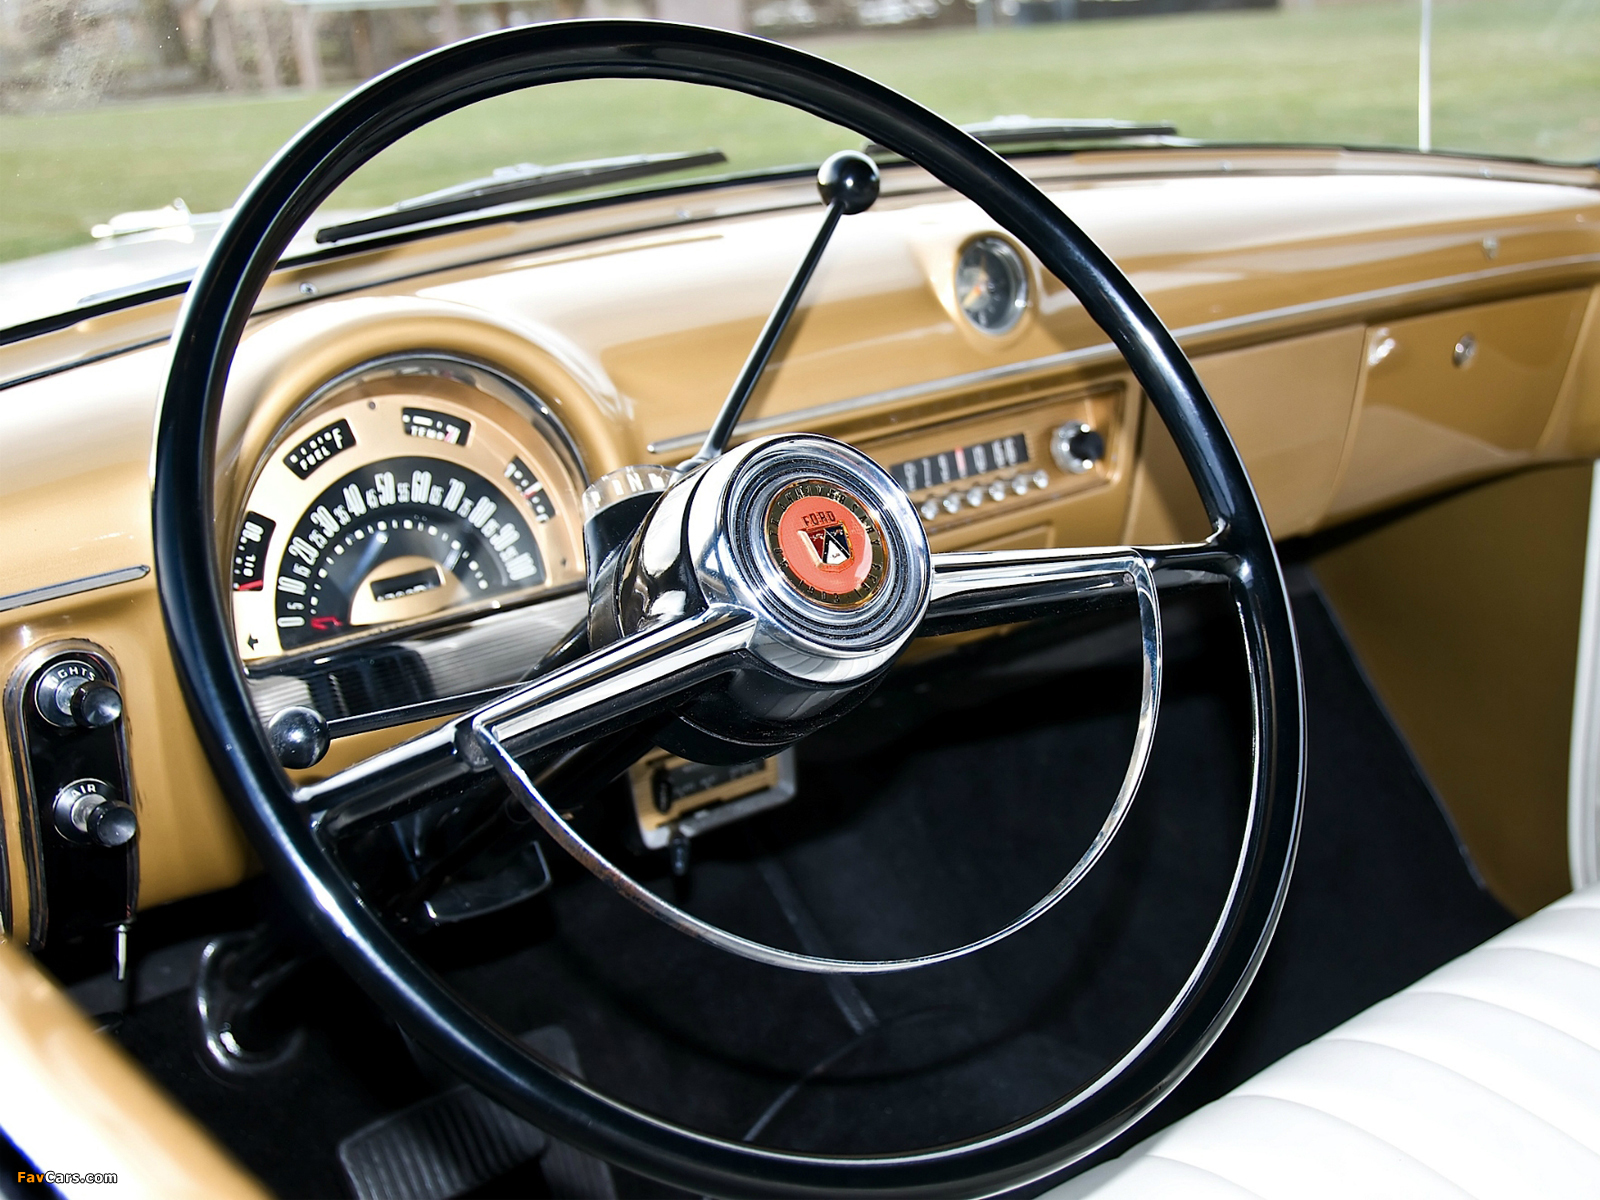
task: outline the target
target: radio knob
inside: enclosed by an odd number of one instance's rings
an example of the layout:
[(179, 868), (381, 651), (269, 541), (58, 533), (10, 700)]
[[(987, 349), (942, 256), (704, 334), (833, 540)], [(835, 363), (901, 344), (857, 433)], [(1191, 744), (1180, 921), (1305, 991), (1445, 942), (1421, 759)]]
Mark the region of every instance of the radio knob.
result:
[(108, 848), (120, 847), (133, 839), (138, 829), (137, 817), (133, 809), (119, 798), (111, 785), (99, 779), (85, 778), (66, 785), (57, 792), (53, 807), (54, 822), (59, 833), (69, 841), (82, 845), (95, 845)]
[(1051, 442), (1051, 456), (1060, 468), (1075, 474), (1087, 473), (1105, 455), (1105, 444), (1103, 436), (1091, 427), (1082, 422), (1069, 422), (1055, 429)]

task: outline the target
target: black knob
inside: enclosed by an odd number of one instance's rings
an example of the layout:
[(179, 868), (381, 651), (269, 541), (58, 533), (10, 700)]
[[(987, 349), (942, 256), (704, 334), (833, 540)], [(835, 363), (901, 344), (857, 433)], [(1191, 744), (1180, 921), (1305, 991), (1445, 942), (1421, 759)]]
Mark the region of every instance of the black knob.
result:
[(133, 809), (119, 798), (111, 785), (99, 779), (85, 778), (66, 785), (57, 792), (53, 807), (54, 822), (58, 832), (69, 841), (79, 845), (94, 845), (109, 848), (119, 847), (131, 841), (138, 831), (137, 817)]
[(1068, 442), (1069, 448), (1078, 459), (1093, 463), (1103, 459), (1105, 452), (1105, 444), (1103, 436), (1093, 428), (1083, 427), (1069, 437)]
[(90, 810), (86, 820), (87, 830), (94, 841), (101, 846), (112, 848), (123, 845), (132, 840), (137, 832), (137, 819), (134, 810), (124, 802), (111, 800), (95, 805)]
[(38, 712), (48, 723), (61, 728), (97, 729), (112, 725), (122, 717), (122, 700), (115, 686), (103, 677), (103, 671), (86, 659), (73, 658), (58, 661), (40, 674), (33, 688)]
[(326, 721), (316, 710), (299, 706), (292, 706), (279, 711), (269, 723), (267, 729), (269, 744), (279, 763), (287, 769), (304, 769), (313, 766), (323, 758), (329, 747), (329, 735)]
[(843, 213), (847, 215), (859, 213), (871, 207), (878, 197), (880, 179), (877, 166), (872, 159), (857, 151), (839, 151), (825, 160), (818, 171), (818, 189), (824, 204), (838, 203)]
[(1052, 435), (1050, 448), (1052, 457), (1059, 467), (1071, 473), (1080, 474), (1090, 470), (1105, 456), (1105, 440), (1099, 432), (1082, 422), (1074, 421), (1058, 427)]
[(79, 727), (88, 729), (108, 727), (121, 718), (123, 710), (122, 699), (117, 689), (110, 684), (102, 681), (85, 681), (72, 689), (68, 701), (68, 707), (74, 721)]

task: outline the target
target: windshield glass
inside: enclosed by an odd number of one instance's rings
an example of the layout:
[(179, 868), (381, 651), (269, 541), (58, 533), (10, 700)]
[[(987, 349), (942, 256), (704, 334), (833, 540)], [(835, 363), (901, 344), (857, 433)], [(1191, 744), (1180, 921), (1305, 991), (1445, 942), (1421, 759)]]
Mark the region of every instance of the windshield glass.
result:
[[(875, 77), (963, 124), (1012, 115), (1166, 122), (1187, 140), (1418, 148), (1588, 163), (1600, 158), (1600, 0), (1281, 0), (1050, 0), (583, 0), (584, 15), (668, 16), (733, 26), (793, 43)], [(41, 307), (59, 309), (192, 270), (218, 218), (277, 147), (339, 95), (375, 72), (454, 37), (577, 12), (574, 0), (370, 4), (370, 0), (104, 0), (89, 9), (63, 0), (0, 0), (0, 326)], [(861, 139), (810, 118), (743, 97), (679, 85), (612, 81), (558, 86), (477, 106), (413, 135), (359, 172), (327, 206), (348, 218), (516, 166), (719, 149), (726, 160), (688, 174), (721, 174), (810, 162)], [(615, 187), (649, 188), (686, 178), (654, 169)], [(49, 253), (53, 293), (38, 290), (45, 261), (23, 271), (17, 261)]]

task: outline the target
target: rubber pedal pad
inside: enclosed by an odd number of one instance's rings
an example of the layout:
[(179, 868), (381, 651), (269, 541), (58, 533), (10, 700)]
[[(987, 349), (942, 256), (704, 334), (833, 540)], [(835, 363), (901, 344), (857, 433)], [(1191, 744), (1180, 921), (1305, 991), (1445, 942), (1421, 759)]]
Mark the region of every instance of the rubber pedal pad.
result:
[[(552, 1197), (615, 1200), (615, 1184), (607, 1163), (547, 1137), (542, 1131), (464, 1083), (368, 1124), (340, 1142), (336, 1153), (355, 1200), (451, 1200), (472, 1191), (537, 1158)], [(550, 1027), (525, 1035), (520, 1039), (570, 1072), (580, 1074), (576, 1049), (565, 1029)]]

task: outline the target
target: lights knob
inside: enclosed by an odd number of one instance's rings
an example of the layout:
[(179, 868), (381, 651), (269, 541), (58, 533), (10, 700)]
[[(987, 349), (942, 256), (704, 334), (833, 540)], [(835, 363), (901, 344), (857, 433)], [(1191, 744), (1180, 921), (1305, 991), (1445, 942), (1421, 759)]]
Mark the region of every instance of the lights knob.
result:
[(1082, 422), (1068, 422), (1055, 430), (1051, 440), (1051, 455), (1059, 468), (1074, 474), (1086, 473), (1105, 456), (1105, 444), (1103, 436), (1091, 427)]
[(79, 845), (115, 848), (131, 842), (138, 830), (137, 817), (132, 807), (118, 797), (114, 788), (103, 780), (84, 778), (65, 785), (57, 792), (53, 806), (54, 823), (58, 832), (69, 841)]
[(35, 702), (41, 716), (50, 724), (62, 728), (98, 729), (114, 725), (122, 717), (123, 705), (119, 691), (101, 676), (101, 672), (91, 663), (74, 659), (55, 663), (40, 676), (35, 687)]
[(90, 681), (73, 689), (68, 701), (68, 706), (75, 723), (82, 728), (102, 728), (113, 724), (122, 716), (122, 698), (116, 688), (104, 681)]

